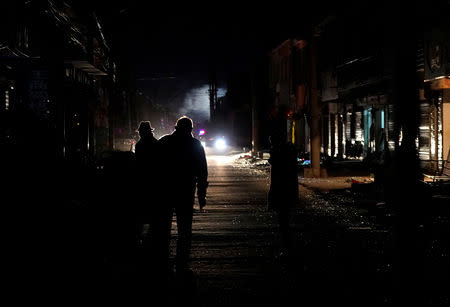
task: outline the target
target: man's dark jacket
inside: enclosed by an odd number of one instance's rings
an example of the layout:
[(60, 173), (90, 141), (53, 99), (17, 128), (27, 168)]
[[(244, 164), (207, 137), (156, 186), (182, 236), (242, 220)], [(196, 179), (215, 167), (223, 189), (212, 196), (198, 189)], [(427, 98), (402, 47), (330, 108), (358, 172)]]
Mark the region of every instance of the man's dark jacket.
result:
[(171, 134), (161, 137), (159, 141), (161, 152), (161, 157), (163, 168), (161, 172), (163, 181), (165, 186), (165, 196), (174, 207), (180, 203), (184, 203), (188, 202), (193, 204), (196, 189), (199, 198), (204, 198), (206, 194), (208, 173), (207, 168), (207, 163), (204, 149), (200, 142), (190, 134), (182, 133), (176, 131)]

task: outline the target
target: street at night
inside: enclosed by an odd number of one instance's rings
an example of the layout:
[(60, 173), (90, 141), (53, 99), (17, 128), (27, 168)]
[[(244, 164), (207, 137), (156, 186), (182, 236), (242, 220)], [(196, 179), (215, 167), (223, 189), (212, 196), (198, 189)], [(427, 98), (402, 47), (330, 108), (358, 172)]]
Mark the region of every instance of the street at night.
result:
[[(177, 304), (188, 301), (197, 306), (285, 306), (293, 303), (305, 306), (337, 303), (349, 306), (393, 306), (396, 299), (394, 295), (400, 288), (401, 278), (394, 276), (393, 266), (395, 253), (393, 225), (388, 212), (374, 213), (357, 204), (351, 190), (351, 180), (368, 180), (368, 176), (357, 174), (331, 177), (327, 180), (300, 178), (300, 204), (292, 209), (293, 249), (289, 255), (280, 255), (280, 240), (275, 212), (267, 210), (268, 173), (269, 167), (266, 159), (253, 160), (245, 153), (225, 156), (215, 155), (208, 156), (210, 183), (206, 212), (200, 212), (196, 204), (193, 227), (192, 268), (196, 274), (195, 280), (187, 287), (188, 293), (180, 294), (180, 286), (174, 278), (168, 286), (173, 292), (165, 298), (167, 303)], [(424, 227), (435, 229), (414, 239), (425, 246), (422, 266), (414, 268), (415, 281), (422, 290), (415, 298), (432, 304), (445, 304), (449, 298), (446, 290), (448, 266), (448, 225), (436, 221)], [(105, 289), (112, 298), (133, 297), (132, 301), (142, 303), (151, 302), (153, 293), (151, 287), (135, 286), (130, 289), (130, 280), (139, 280), (139, 267), (135, 251), (129, 250), (131, 256), (110, 266), (110, 290)], [(176, 226), (173, 222), (172, 231), (175, 235), (171, 243), (172, 259), (175, 252)]]
[(196, 306), (450, 306), (450, 51), (450, 0), (412, 1), (396, 5), (391, 1), (332, 1), (328, 0), (262, 3), (159, 3), (135, 0), (3, 0), (0, 12), (0, 97), (0, 166), (2, 211), (5, 291), (16, 305), (47, 305)]

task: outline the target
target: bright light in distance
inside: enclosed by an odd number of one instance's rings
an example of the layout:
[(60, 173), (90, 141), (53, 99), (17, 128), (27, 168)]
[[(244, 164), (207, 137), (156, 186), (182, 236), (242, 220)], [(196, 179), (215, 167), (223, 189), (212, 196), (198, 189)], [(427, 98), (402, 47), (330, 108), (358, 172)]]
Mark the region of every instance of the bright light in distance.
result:
[(219, 150), (224, 150), (226, 147), (227, 146), (225, 140), (223, 139), (220, 139), (216, 140), (215, 144), (215, 148)]
[(205, 149), (206, 145), (206, 142), (202, 141), (201, 140), (201, 144)]
[(199, 132), (199, 136), (201, 136), (205, 134), (205, 130), (204, 129), (200, 129)]

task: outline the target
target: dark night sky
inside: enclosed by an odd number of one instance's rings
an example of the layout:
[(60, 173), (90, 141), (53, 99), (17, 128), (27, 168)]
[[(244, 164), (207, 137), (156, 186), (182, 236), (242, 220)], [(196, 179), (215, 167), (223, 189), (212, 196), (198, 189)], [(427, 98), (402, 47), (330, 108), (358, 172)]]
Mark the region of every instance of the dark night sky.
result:
[[(205, 116), (209, 107), (207, 99), (208, 69), (210, 63), (216, 63), (219, 85), (223, 89), (219, 94), (225, 91), (228, 73), (249, 71), (251, 60), (258, 56), (262, 56), (283, 41), (302, 34), (312, 22), (316, 22), (325, 14), (325, 10), (319, 10), (318, 6), (304, 5), (301, 1), (294, 4), (280, 2), (269, 4), (257, 4), (238, 2), (216, 2), (197, 4), (191, 2), (187, 4), (169, 3), (156, 5), (154, 2), (133, 0), (103, 4), (104, 0), (86, 1), (89, 6), (95, 5), (106, 33), (113, 33), (112, 47), (128, 61), (127, 67), (135, 70), (138, 81), (137, 86), (158, 103), (168, 105), (167, 96), (161, 96), (161, 91), (179, 92), (178, 97), (173, 101), (183, 112), (196, 111), (199, 107)], [(153, 77), (175, 76), (176, 79), (167, 82), (151, 80)], [(186, 110), (186, 101), (192, 101)], [(195, 100), (200, 103), (191, 103)]]
[(418, 9), (424, 11), (432, 11), (435, 7), (424, 0), (410, 1), (358, 1), (354, 0), (334, 1), (330, 0), (258, 2), (230, 1), (218, 2), (175, 2), (132, 0), (123, 1), (93, 0), (72, 0), (74, 4), (91, 6), (97, 11), (106, 31), (114, 34), (115, 38), (113, 46), (127, 56), (136, 65), (139, 77), (143, 77), (157, 73), (174, 73), (206, 72), (211, 59), (215, 60), (219, 70), (225, 71), (234, 70), (246, 70), (249, 64), (249, 55), (262, 54), (266, 53), (288, 38), (301, 37), (310, 33), (309, 29), (331, 13), (351, 18), (363, 10), (367, 15), (373, 12), (393, 12), (397, 15), (416, 14)]
[[(286, 2), (239, 2), (235, 1), (202, 3), (203, 4), (170, 2), (159, 3), (134, 0), (109, 2), (104, 0), (86, 1), (87, 5), (95, 6), (106, 31), (113, 34), (112, 47), (128, 61), (125, 65), (135, 71), (137, 78), (145, 79), (137, 84), (147, 95), (153, 95), (162, 82), (147, 81), (155, 77), (175, 76), (169, 91), (186, 93), (193, 89), (206, 93), (208, 81), (208, 65), (212, 62), (216, 63), (220, 85), (224, 86), (227, 75), (232, 72), (248, 71), (252, 60), (262, 56), (285, 40), (291, 38), (300, 38), (310, 33), (310, 27), (323, 20), (325, 16), (335, 13), (353, 15), (355, 7), (369, 9), (390, 11), (394, 4), (388, 1), (331, 1), (327, 0)], [(204, 111), (209, 107), (204, 105)], [(157, 101), (164, 104), (169, 102)]]
[(209, 61), (214, 60), (217, 64), (219, 70), (245, 70), (249, 62), (248, 55), (253, 51), (261, 52), (290, 37), (289, 31), (301, 32), (304, 26), (308, 24), (312, 15), (306, 13), (289, 11), (289, 7), (274, 9), (268, 6), (244, 6), (230, 5), (230, 2), (224, 2), (222, 7), (215, 3), (210, 8), (205, 5), (200, 6), (178, 7), (175, 3), (170, 7), (143, 8), (140, 4), (133, 6), (126, 12), (127, 16), (128, 33), (131, 32), (132, 48), (137, 59), (141, 59), (140, 63), (142, 71), (179, 72), (205, 72)]
[[(91, 0), (89, 6), (95, 4), (102, 12), (103, 23), (111, 23), (115, 25), (114, 31), (128, 37), (129, 41), (125, 47), (132, 50), (136, 60), (143, 61), (144, 66), (153, 67), (156, 60), (159, 65), (158, 69), (169, 71), (202, 70), (211, 54), (215, 54), (221, 63), (229, 64), (225, 61), (237, 60), (243, 53), (236, 50), (250, 45), (267, 44), (263, 47), (282, 41), (295, 32), (300, 33), (305, 25), (310, 23), (319, 16), (325, 14), (325, 10), (318, 5), (304, 4), (299, 0), (295, 5), (288, 2), (280, 2), (264, 4), (261, 2), (256, 4), (233, 1), (196, 4), (189, 1), (189, 5), (172, 2), (165, 4), (154, 4), (155, 2), (131, 0), (115, 3), (107, 1), (107, 6), (100, 6), (105, 0)], [(303, 1), (303, 3), (309, 3), (312, 1)]]
[[(196, 5), (191, 2), (191, 6), (174, 3), (155, 6), (143, 5), (144, 1), (131, 1), (117, 18), (117, 25), (124, 25), (115, 29), (121, 36), (120, 45), (131, 60), (130, 65), (135, 65), (138, 78), (150, 78), (157, 76), (174, 75), (177, 79), (171, 82), (177, 89), (185, 87), (183, 99), (200, 101), (201, 107), (194, 103), (190, 108), (208, 110), (207, 92), (208, 76), (208, 65), (213, 62), (217, 67), (219, 86), (224, 88), (227, 75), (233, 72), (248, 71), (251, 59), (256, 55), (262, 56), (287, 38), (293, 38), (294, 32), (299, 33), (311, 22), (314, 15), (301, 10), (299, 3), (294, 10), (290, 4), (277, 3), (278, 7), (268, 4), (259, 4), (255, 5), (227, 2)], [(152, 95), (158, 82), (143, 82), (137, 84)], [(190, 98), (191, 93), (196, 97)]]

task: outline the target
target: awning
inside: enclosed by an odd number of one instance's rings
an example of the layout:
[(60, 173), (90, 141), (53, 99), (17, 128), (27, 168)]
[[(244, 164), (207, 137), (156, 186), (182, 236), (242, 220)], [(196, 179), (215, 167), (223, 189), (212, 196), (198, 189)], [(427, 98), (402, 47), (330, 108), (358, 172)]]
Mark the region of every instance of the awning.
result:
[(107, 73), (99, 69), (87, 61), (79, 60), (71, 60), (69, 61), (65, 61), (66, 64), (71, 64), (76, 68), (81, 70), (87, 73), (87, 74), (99, 76), (100, 75), (108, 75)]

